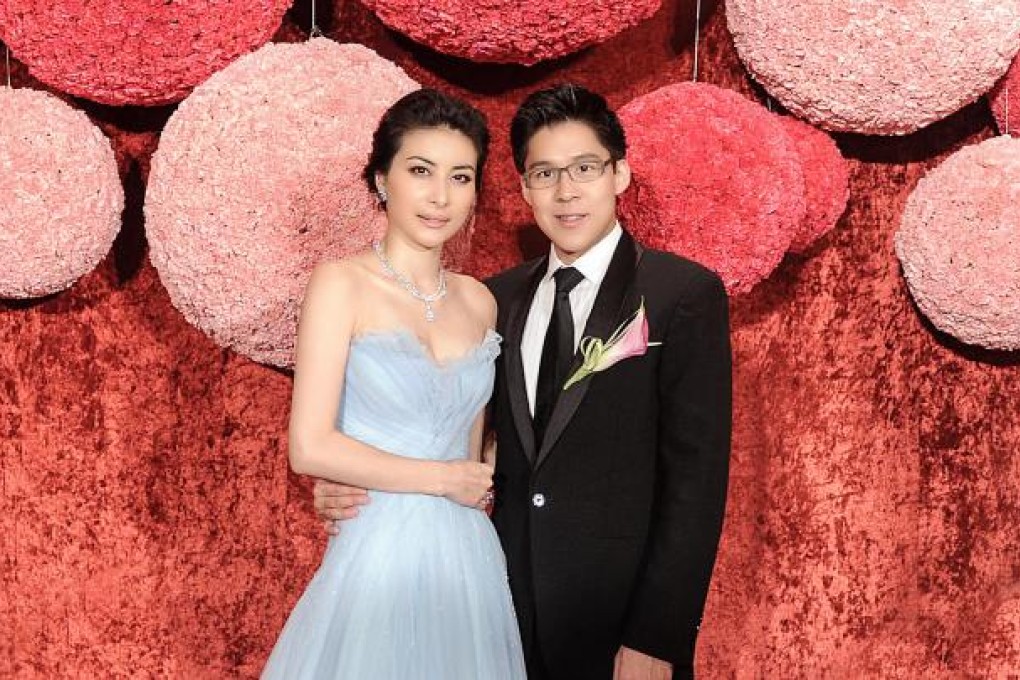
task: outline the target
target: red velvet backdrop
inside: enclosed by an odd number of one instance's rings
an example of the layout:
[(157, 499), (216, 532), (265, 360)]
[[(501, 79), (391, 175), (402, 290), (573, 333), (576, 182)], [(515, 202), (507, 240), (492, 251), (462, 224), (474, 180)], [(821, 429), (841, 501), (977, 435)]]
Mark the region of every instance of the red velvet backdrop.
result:
[[(1002, 677), (1020, 667), (1020, 478), (1017, 355), (975, 351), (933, 331), (911, 305), (891, 241), (908, 193), (925, 171), (956, 149), (994, 134), (987, 106), (980, 102), (920, 133), (896, 140), (842, 135), (837, 140), (852, 165), (852, 201), (838, 229), (803, 257), (789, 258), (771, 279), (732, 304), (736, 367), (732, 485), (724, 538), (699, 646), (698, 667), (703, 678), (850, 677), (917, 678)], [(325, 538), (311, 515), (308, 484), (287, 472), (285, 431), (291, 377), (220, 349), (176, 313), (146, 257), (141, 205), (148, 159), (171, 109), (113, 108), (78, 102), (114, 141), (128, 194), (124, 229), (107, 261), (67, 292), (34, 302), (0, 302), (0, 677), (256, 677), (288, 612), (318, 562)], [(666, 83), (691, 79), (694, 0), (669, 0), (654, 18), (608, 43), (570, 58), (532, 68), (470, 64), (432, 53), (388, 32), (357, 3), (345, 0), (332, 10), (322, 1), (319, 15), (331, 38), (363, 42), (404, 67), (415, 79), (465, 96), (485, 110), (496, 133), (495, 152), (480, 213), (474, 274), (485, 275), (542, 247), (534, 232), (500, 220), (502, 202), (518, 202), (504, 133), (515, 104), (534, 87), (571, 78), (601, 91), (617, 106)], [(708, 4), (701, 46), (701, 80), (756, 95), (732, 49), (721, 8)], [(309, 17), (306, 6), (289, 14), (276, 40), (300, 40)], [(15, 63), (15, 86), (39, 86)]]

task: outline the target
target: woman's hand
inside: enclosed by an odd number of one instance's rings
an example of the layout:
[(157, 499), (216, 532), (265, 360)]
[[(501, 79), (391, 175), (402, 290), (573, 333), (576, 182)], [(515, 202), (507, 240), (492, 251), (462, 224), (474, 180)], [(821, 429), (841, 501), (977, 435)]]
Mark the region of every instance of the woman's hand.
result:
[(443, 483), (441, 496), (468, 507), (483, 508), (489, 496), (489, 491), (492, 485), (493, 467), (487, 464), (468, 460), (458, 460), (443, 462)]

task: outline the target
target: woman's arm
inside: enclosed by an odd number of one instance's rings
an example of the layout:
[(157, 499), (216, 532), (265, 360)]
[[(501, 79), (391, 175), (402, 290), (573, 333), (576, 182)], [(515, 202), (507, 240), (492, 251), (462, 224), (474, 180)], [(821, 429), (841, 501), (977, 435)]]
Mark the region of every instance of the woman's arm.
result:
[(354, 301), (358, 294), (356, 276), (351, 263), (329, 263), (317, 266), (306, 289), (298, 331), (292, 406), (289, 429), (289, 455), (291, 467), (295, 472), (364, 488), (392, 492), (419, 493), (446, 497), (466, 505), (475, 505), (491, 483), (491, 469), (469, 461), (449, 462), (415, 460), (384, 452), (337, 431), (334, 425), (343, 388), (346, 364), (355, 321)]
[[(469, 304), (484, 320), (486, 329), (494, 329), (497, 322), (497, 304), (495, 298), (484, 284), (472, 278), (464, 277), (470, 283), (467, 287)], [(473, 423), (470, 440), (470, 452), (471, 460), (484, 462), (490, 466), (494, 466), (494, 442), (490, 441), (492, 437), (486, 437), (488, 421), (488, 409), (484, 407)]]

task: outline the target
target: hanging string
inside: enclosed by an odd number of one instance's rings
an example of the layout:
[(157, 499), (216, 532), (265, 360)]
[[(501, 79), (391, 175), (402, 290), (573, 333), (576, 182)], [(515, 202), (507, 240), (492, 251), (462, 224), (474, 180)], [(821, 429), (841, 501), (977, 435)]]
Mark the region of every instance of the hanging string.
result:
[(320, 37), (324, 35), (317, 25), (316, 18), (316, 0), (310, 0), (311, 4), (311, 25), (310, 27), (309, 38)]
[(694, 42), (693, 67), (693, 75), (692, 80), (697, 83), (698, 79), (699, 51), (700, 33), (701, 7), (701, 0), (696, 0), (696, 7), (695, 35)]

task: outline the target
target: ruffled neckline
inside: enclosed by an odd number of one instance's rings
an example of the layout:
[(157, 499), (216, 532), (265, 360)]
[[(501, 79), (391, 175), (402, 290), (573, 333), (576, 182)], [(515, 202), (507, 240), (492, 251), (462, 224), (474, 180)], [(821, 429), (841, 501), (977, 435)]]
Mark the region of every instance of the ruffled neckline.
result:
[(481, 342), (469, 349), (460, 356), (442, 361), (438, 361), (427, 346), (415, 332), (405, 328), (382, 330), (371, 330), (362, 333), (351, 339), (351, 348), (367, 344), (379, 346), (419, 357), (438, 370), (448, 370), (481, 358), (492, 360), (499, 356), (502, 337), (493, 329), (489, 328)]

